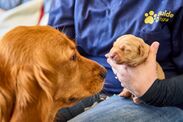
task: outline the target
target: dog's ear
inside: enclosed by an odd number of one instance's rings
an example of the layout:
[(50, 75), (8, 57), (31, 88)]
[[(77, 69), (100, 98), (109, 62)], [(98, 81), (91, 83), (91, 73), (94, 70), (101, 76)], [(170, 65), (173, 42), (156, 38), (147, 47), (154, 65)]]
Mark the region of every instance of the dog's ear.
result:
[(5, 60), (4, 55), (0, 54), (0, 122), (8, 122), (11, 116), (13, 108), (14, 108), (15, 96), (14, 88), (14, 84), (11, 77), (10, 72), (10, 65), (8, 65), (8, 64)]
[(12, 111), (14, 107), (14, 102), (15, 100), (13, 96), (11, 95), (13, 94), (9, 94), (5, 89), (0, 89), (0, 91), (4, 90), (3, 91), (4, 93), (1, 92), (0, 94), (0, 122), (5, 122), (9, 121), (10, 117), (11, 117)]
[(43, 70), (39, 66), (31, 65), (24, 65), (20, 67), (19, 67), (17, 71), (16, 83), (17, 87), (17, 102), (21, 105), (19, 106), (25, 107), (29, 103), (37, 102), (38, 99), (41, 92), (45, 93), (48, 99), (51, 100), (52, 100), (52, 94), (51, 96), (52, 90), (52, 85), (48, 78), (45, 76)]

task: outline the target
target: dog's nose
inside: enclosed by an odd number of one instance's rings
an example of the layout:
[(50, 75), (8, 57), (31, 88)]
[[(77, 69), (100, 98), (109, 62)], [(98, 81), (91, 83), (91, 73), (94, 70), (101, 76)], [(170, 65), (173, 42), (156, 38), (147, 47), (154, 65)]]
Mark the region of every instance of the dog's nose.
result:
[(100, 77), (104, 79), (105, 78), (107, 73), (106, 69), (102, 71), (101, 71), (99, 75), (100, 75)]

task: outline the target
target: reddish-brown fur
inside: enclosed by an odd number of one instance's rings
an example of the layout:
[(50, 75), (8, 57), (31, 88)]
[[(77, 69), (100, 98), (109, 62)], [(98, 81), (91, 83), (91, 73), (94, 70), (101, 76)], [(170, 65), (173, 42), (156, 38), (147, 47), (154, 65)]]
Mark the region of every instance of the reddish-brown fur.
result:
[(1, 39), (0, 44), (0, 122), (49, 122), (53, 121), (56, 113), (60, 108), (70, 106), (74, 104), (80, 100), (88, 96), (95, 94), (100, 91), (103, 85), (104, 76), (107, 71), (102, 67), (96, 63), (83, 57), (77, 52), (76, 47), (73, 41), (72, 41), (63, 34), (49, 26), (33, 26), (31, 27), (18, 27), (14, 29), (9, 32)]

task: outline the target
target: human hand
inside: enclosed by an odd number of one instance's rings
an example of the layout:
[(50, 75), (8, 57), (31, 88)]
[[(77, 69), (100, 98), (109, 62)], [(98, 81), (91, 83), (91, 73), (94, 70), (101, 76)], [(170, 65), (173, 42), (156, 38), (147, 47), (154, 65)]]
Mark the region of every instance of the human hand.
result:
[(143, 95), (151, 86), (157, 78), (157, 73), (156, 66), (157, 68), (156, 60), (156, 56), (159, 45), (159, 43), (158, 42), (154, 42), (150, 47), (150, 49), (149, 54), (147, 59), (144, 63), (139, 65), (135, 67), (131, 67), (124, 64), (117, 64), (110, 58), (111, 57), (107, 58), (107, 61), (111, 66), (114, 72), (121, 83), (123, 87), (127, 88), (129, 91), (137, 97), (139, 97)]

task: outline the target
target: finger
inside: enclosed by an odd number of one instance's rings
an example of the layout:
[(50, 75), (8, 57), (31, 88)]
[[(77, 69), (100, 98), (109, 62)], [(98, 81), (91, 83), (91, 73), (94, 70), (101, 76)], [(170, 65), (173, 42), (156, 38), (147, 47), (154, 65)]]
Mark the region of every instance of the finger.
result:
[(156, 55), (159, 47), (159, 42), (153, 42), (150, 47), (150, 50), (154, 53), (152, 54)]
[(112, 68), (116, 70), (118, 67), (118, 65), (110, 58), (108, 58), (107, 61), (111, 66)]
[(121, 86), (124, 87), (124, 85), (121, 81)]
[(105, 57), (108, 58), (109, 58), (109, 53), (105, 54)]
[(140, 104), (142, 102), (138, 97), (134, 97), (132, 98), (134, 103), (136, 104)]
[(156, 61), (156, 56), (158, 51), (159, 45), (159, 43), (157, 42), (153, 42), (150, 47), (149, 57), (148, 60), (149, 60), (153, 61), (151, 60)]
[(119, 69), (119, 67), (111, 58), (107, 58), (107, 61), (111, 66), (113, 72), (117, 77), (117, 73)]
[(128, 66), (124, 64), (116, 64), (116, 63), (113, 59), (109, 58), (108, 57), (107, 61), (111, 66), (112, 68), (119, 72), (119, 71), (123, 70), (127, 70), (127, 68)]
[(115, 75), (117, 75), (117, 73), (116, 68), (115, 70), (112, 66), (112, 70)]

